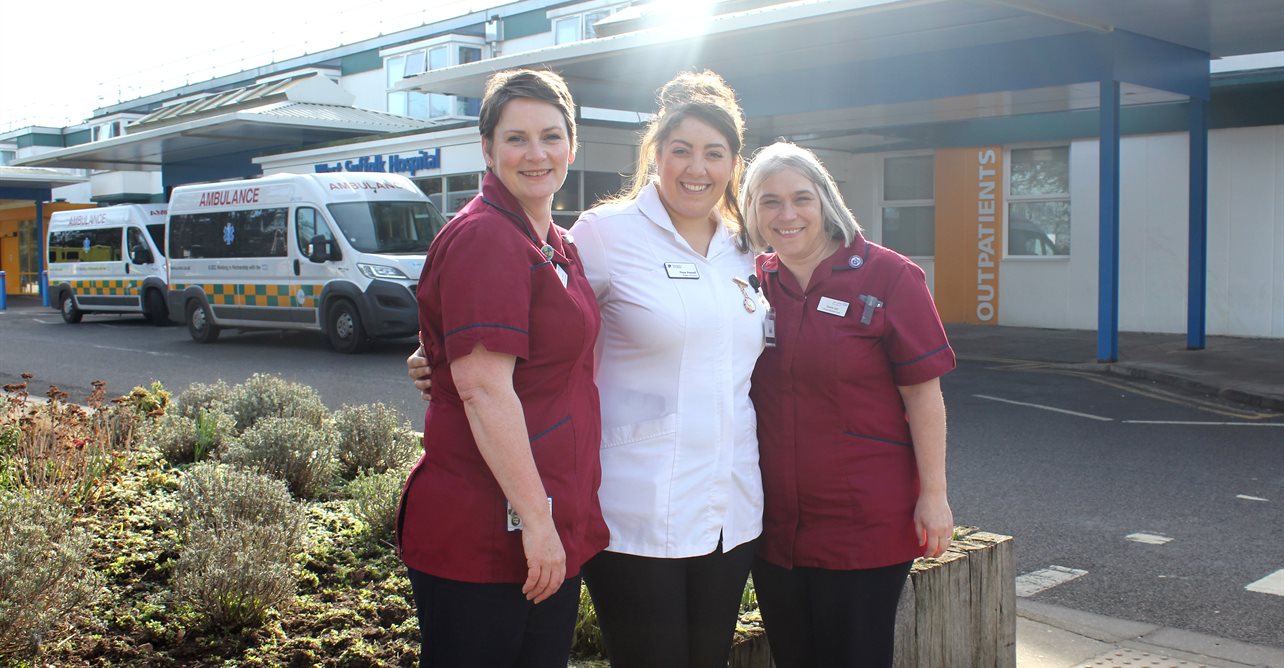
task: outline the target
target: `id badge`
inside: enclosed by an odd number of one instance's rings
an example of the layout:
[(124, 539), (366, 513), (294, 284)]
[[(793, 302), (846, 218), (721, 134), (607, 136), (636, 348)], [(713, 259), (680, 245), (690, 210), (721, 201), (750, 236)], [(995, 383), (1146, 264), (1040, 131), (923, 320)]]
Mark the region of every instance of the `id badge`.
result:
[(763, 321), (764, 341), (766, 347), (771, 348), (776, 347), (776, 315), (773, 307), (768, 306)]
[[(506, 501), (506, 530), (510, 532), (515, 531), (519, 531), (523, 529), (523, 523), (520, 517), (510, 503)], [(552, 499), (549, 496), (547, 499), (551, 516)]]

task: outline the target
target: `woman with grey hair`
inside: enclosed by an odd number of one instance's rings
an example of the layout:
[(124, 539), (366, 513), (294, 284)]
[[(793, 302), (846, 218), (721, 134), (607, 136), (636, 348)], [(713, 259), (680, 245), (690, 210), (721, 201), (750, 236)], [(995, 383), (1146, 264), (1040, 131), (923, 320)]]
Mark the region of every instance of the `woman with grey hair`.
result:
[(753, 375), (751, 393), (757, 413), (764, 500), (763, 532), (753, 574), (773, 657), (779, 666), (892, 666), (896, 605), (911, 564), (917, 556), (940, 556), (950, 542), (954, 522), (946, 495), (946, 419), (939, 378), (956, 364), (921, 269), (904, 256), (865, 239), (830, 175), (811, 151), (783, 142), (761, 149), (746, 171), (741, 199), (749, 238), (756, 248), (773, 250), (757, 258), (758, 278), (776, 324)]

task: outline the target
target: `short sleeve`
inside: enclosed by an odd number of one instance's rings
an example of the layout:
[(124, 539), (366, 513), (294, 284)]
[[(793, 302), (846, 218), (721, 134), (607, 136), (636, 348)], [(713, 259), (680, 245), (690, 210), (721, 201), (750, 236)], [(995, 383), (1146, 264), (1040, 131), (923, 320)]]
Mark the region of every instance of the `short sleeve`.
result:
[(531, 305), (532, 263), (524, 243), (514, 243), (492, 225), (476, 224), (456, 235), (442, 252), (436, 268), (439, 273), (435, 284), (439, 290), (443, 336), (447, 361), (453, 361), (470, 353), (479, 341), (488, 351), (510, 354), (525, 360), (529, 354), (529, 326)]
[(956, 364), (955, 354), (949, 343), (926, 282), (923, 270), (916, 265), (907, 262), (900, 271), (885, 301), (886, 327), (884, 337), (887, 353), (891, 363), (894, 381), (897, 386), (911, 386), (936, 378), (952, 370)]
[(574, 238), (585, 274), (599, 303), (604, 301), (609, 290), (610, 276), (605, 245), (601, 237), (599, 227), (601, 221), (594, 214), (585, 213), (570, 230)]

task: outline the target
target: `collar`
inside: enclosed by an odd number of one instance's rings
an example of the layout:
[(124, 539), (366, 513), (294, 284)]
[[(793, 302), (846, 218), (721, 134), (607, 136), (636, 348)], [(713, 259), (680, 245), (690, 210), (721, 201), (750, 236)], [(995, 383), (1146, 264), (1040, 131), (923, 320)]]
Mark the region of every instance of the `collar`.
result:
[[(835, 272), (847, 272), (860, 269), (867, 263), (872, 246), (858, 230), (851, 244), (844, 246), (840, 246), (828, 257), (819, 263), (813, 273), (811, 281), (813, 285), (819, 285), (827, 278)], [(764, 254), (760, 265), (763, 272), (771, 274), (779, 274), (782, 265), (777, 253)], [(798, 286), (802, 290), (807, 290), (806, 286)]]
[[(517, 228), (538, 253), (543, 244), (537, 243), (534, 232), (519, 202), (493, 171), (488, 170), (482, 179), (481, 195), (483, 203), (498, 211)], [(559, 265), (564, 266), (571, 264), (566, 247), (570, 243), (569, 234), (554, 222), (550, 225), (548, 237), (545, 242), (553, 248), (553, 258), (547, 258)]]
[(848, 245), (840, 248), (821, 265), (829, 265), (832, 271), (847, 271), (858, 270), (868, 262), (872, 246), (860, 232), (856, 230), (854, 240)]
[[(659, 194), (657, 185), (653, 180), (643, 188), (636, 200), (636, 205), (639, 211), (654, 224), (670, 233), (677, 239), (681, 238), (668, 213)], [(730, 246), (735, 247), (730, 231), (724, 223), (719, 212), (715, 209), (713, 215), (717, 216), (718, 223), (710, 243), (708, 258), (712, 258)]]

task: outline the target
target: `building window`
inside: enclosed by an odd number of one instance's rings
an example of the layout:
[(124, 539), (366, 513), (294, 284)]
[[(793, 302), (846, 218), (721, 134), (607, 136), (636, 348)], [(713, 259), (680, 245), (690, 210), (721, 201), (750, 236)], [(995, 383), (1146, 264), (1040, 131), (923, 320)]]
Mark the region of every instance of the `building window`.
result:
[[(385, 57), (386, 87), (391, 88), (400, 83), (404, 78), (447, 67), (479, 61), (482, 57), (482, 46), (464, 45), (453, 42), (417, 49)], [(458, 117), (477, 117), (481, 100), (415, 91), (389, 91), (387, 95), (387, 109), (388, 113), (423, 119), (438, 119)]]
[(1008, 163), (1007, 255), (1012, 256), (1068, 256), (1071, 249), (1069, 147), (1055, 147), (1011, 150)]
[(891, 157), (884, 159), (882, 202), (882, 244), (909, 257), (933, 257), (935, 252), (934, 171), (933, 155)]
[(438, 210), (448, 219), (452, 217), (470, 201), (480, 191), (481, 173), (469, 173), (453, 175), (414, 179), (416, 184)]
[(597, 37), (595, 24), (599, 21), (610, 16), (628, 5), (621, 4), (555, 17), (551, 17), (555, 44), (565, 44)]

